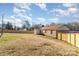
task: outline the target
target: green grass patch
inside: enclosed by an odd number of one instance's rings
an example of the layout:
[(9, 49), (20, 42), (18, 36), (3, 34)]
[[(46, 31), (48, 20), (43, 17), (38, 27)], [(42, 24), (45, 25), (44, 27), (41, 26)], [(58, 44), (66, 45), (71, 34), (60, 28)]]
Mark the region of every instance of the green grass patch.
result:
[(0, 39), (0, 46), (5, 44), (9, 42), (9, 41), (16, 40), (18, 36), (13, 35), (15, 34), (4, 33), (2, 37)]

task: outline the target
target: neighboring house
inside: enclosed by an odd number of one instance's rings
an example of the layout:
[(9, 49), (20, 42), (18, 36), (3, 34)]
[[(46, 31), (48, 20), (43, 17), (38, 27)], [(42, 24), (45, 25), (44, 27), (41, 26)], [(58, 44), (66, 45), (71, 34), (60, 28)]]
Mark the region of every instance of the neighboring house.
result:
[(34, 34), (38, 34), (37, 35), (41, 33), (41, 30), (38, 28), (34, 28)]
[(39, 35), (43, 35), (43, 33), (41, 29), (42, 26), (38, 26), (34, 27), (34, 34)]
[(52, 36), (56, 38), (57, 37), (57, 33), (60, 31), (68, 31), (69, 29), (66, 25), (59, 23), (61, 24), (56, 24), (52, 26), (47, 27), (43, 27), (42, 30), (42, 31), (44, 34)]

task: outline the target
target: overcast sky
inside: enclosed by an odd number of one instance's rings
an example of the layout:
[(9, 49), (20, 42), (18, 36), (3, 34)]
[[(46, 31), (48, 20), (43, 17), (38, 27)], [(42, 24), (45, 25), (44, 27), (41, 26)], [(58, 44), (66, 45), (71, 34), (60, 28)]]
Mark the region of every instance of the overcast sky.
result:
[(1, 22), (1, 16), (4, 12), (5, 15), (4, 20), (5, 23), (9, 21), (10, 22), (13, 24), (18, 25), (16, 26), (21, 26), (24, 20), (28, 20), (32, 26), (32, 24), (48, 24), (53, 22), (57, 23), (61, 22), (66, 23), (76, 21), (78, 22), (79, 16), (79, 5), (78, 7), (79, 4), (70, 4), (66, 3), (68, 4), (62, 3), (56, 3), (42, 4), (30, 4), (32, 3), (28, 4), (23, 3), (25, 4), (21, 3), (23, 4), (16, 3), (18, 4), (9, 3), (5, 3), (7, 4), (0, 4), (0, 24)]

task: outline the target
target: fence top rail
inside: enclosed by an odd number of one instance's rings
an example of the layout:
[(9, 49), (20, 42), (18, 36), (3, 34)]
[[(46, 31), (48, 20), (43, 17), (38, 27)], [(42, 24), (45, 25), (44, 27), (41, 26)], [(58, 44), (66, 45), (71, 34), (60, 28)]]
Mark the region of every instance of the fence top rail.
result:
[(79, 31), (59, 31), (57, 32), (68, 33), (79, 33)]

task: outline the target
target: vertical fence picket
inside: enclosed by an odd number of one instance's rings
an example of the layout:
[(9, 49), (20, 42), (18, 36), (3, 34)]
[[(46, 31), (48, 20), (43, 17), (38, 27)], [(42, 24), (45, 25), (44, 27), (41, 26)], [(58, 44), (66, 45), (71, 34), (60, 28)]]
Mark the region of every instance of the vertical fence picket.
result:
[(62, 40), (62, 33), (60, 34), (61, 38), (60, 40)]
[(76, 46), (76, 34), (74, 32), (74, 46)]
[(70, 45), (71, 43), (71, 32), (70, 34)]

